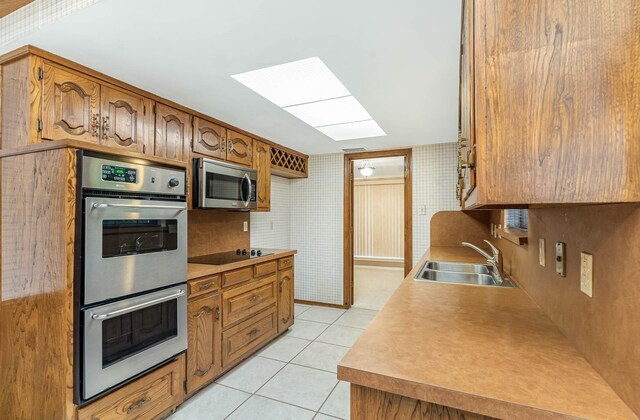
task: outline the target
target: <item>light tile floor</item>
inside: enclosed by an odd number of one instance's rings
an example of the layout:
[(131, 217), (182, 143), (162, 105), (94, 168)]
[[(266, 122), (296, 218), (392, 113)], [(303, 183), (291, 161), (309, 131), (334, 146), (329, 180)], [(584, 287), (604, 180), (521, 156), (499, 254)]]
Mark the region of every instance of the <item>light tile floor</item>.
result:
[(174, 420), (257, 419), (318, 419), (322, 420), (349, 419), (349, 384), (336, 379), (337, 364), (375, 316), (378, 311), (354, 308), (346, 310), (295, 304), (295, 323), (288, 332), (185, 402), (170, 419)]

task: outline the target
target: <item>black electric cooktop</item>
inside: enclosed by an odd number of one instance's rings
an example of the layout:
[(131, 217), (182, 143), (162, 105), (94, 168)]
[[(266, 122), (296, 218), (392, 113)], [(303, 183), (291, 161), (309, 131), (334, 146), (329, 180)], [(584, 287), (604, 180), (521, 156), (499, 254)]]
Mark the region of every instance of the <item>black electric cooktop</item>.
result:
[(193, 263), (215, 265), (222, 265), (247, 260), (264, 256), (270, 255), (273, 253), (265, 252), (259, 249), (253, 249), (249, 250), (243, 249), (238, 249), (234, 251), (217, 253), (194, 257), (188, 259), (188, 263)]

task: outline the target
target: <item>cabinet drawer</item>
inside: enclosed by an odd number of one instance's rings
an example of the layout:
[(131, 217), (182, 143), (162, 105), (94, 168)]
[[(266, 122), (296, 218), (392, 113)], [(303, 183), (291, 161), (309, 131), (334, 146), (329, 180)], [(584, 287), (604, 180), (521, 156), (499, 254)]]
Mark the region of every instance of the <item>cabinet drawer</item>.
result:
[(249, 284), (232, 289), (223, 293), (222, 312), (223, 329), (254, 314), (275, 303), (277, 298), (277, 278), (275, 274)]
[(181, 356), (169, 364), (157, 369), (108, 395), (78, 410), (78, 419), (109, 419), (113, 418), (124, 419), (148, 419), (157, 417), (167, 412), (181, 403), (184, 397), (183, 390), (184, 373), (185, 369), (184, 360), (184, 355)]
[(223, 368), (226, 367), (250, 353), (262, 344), (269, 340), (277, 334), (277, 321), (276, 306), (272, 307), (262, 312), (257, 314), (237, 325), (223, 332), (222, 337), (223, 350), (222, 355)]
[(275, 273), (277, 268), (277, 261), (273, 260), (275, 261), (264, 262), (266, 263), (256, 264), (254, 267), (254, 277), (261, 277), (270, 274)]
[(282, 270), (293, 267), (294, 260), (293, 256), (289, 256), (289, 257), (282, 258), (278, 260), (278, 267), (281, 271)]
[(223, 273), (222, 274), (222, 287), (227, 287), (232, 285), (241, 283), (252, 279), (253, 266), (243, 268)]
[(192, 280), (188, 281), (188, 296), (189, 298), (201, 295), (202, 294), (213, 291), (220, 288), (220, 275), (215, 275), (213, 276), (205, 277)]

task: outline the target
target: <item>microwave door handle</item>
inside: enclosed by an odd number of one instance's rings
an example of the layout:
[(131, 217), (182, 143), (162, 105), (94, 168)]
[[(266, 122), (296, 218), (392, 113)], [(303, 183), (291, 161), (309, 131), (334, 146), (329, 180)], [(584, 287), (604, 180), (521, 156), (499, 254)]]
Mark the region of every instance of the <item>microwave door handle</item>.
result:
[(92, 207), (93, 209), (104, 208), (131, 208), (154, 209), (158, 209), (177, 210), (181, 212), (186, 210), (186, 207), (177, 206), (155, 205), (146, 205), (124, 204), (98, 203), (93, 203)]
[[(251, 197), (251, 181), (249, 176), (246, 172), (243, 177), (241, 192), (242, 200), (245, 207), (248, 207)], [(248, 189), (247, 187), (248, 192), (245, 198), (245, 185), (248, 185)]]
[(92, 313), (91, 318), (95, 320), (103, 320), (128, 313), (151, 306), (183, 296), (185, 293), (183, 289), (180, 289), (179, 291), (168, 296), (162, 297), (146, 302), (142, 303), (118, 310), (113, 311), (102, 314)]

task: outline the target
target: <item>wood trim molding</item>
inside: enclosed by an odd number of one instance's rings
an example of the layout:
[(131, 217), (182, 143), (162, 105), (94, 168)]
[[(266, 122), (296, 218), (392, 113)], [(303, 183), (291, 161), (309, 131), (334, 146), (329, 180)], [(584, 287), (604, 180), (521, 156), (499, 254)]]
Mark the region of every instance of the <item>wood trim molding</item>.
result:
[(335, 308), (343, 309), (347, 309), (349, 306), (342, 304), (334, 304), (322, 302), (313, 301), (297, 299), (294, 299), (294, 303), (302, 304), (306, 305), (315, 306), (319, 306)]
[(344, 307), (349, 308), (353, 303), (353, 270), (354, 258), (353, 251), (354, 247), (353, 228), (353, 189), (354, 181), (352, 177), (352, 164), (354, 160), (363, 159), (370, 159), (386, 157), (405, 157), (404, 207), (404, 268), (405, 276), (410, 272), (413, 266), (412, 225), (412, 149), (407, 148), (345, 154), (344, 159), (344, 229), (343, 288)]

